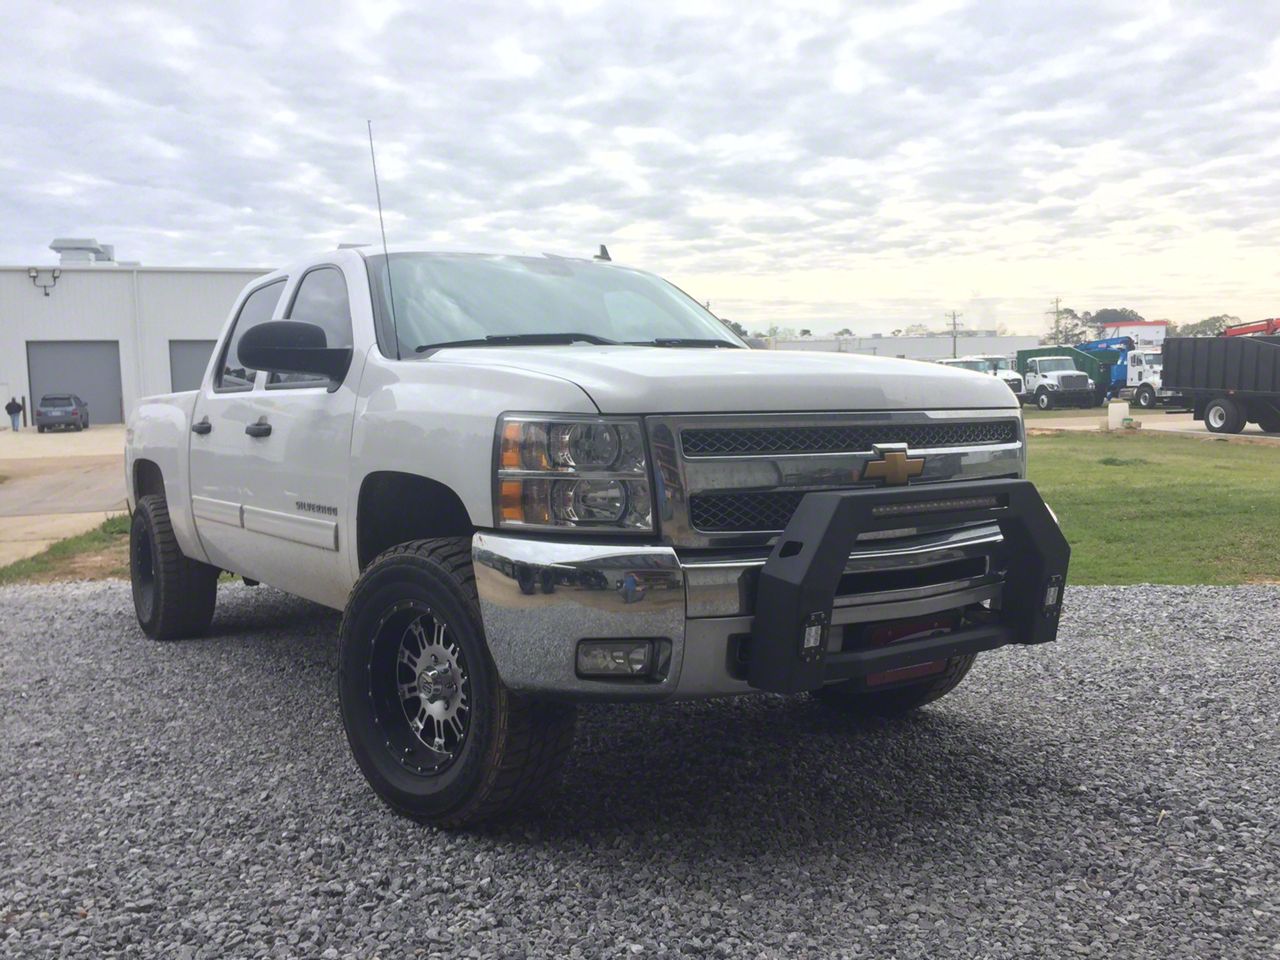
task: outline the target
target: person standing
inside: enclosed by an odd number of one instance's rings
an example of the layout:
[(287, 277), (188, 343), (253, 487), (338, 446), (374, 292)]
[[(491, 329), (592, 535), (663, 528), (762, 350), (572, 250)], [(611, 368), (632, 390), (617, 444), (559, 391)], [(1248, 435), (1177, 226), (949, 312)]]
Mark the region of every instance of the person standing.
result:
[(5, 412), (9, 415), (13, 432), (17, 432), (20, 428), (20, 417), (23, 407), (16, 399), (16, 397), (12, 397), (5, 407)]

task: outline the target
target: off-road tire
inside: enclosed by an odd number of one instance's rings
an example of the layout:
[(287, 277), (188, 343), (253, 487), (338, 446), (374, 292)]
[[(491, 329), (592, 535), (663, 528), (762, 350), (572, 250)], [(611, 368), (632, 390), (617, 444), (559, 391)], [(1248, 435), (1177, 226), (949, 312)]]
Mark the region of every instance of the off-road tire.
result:
[[(1241, 432), (1246, 424), (1243, 412), (1234, 400), (1224, 397), (1212, 399), (1205, 408), (1204, 419), (1206, 427), (1210, 432), (1228, 434), (1237, 434)], [(1221, 410), (1220, 417), (1216, 411)]]
[(212, 620), (215, 606), (219, 571), (216, 567), (188, 558), (181, 552), (172, 527), (165, 499), (157, 494), (141, 497), (133, 515), (130, 533), (130, 569), (135, 610), (140, 625), (145, 633), (155, 640), (166, 641), (200, 636), (206, 633)]
[(1035, 398), (1037, 407), (1042, 410), (1051, 410), (1054, 406), (1053, 395), (1046, 389), (1042, 388), (1036, 392)]
[(899, 685), (881, 690), (859, 689), (857, 680), (828, 685), (814, 694), (820, 701), (840, 711), (854, 716), (890, 718), (900, 716), (941, 698), (956, 688), (970, 670), (977, 655), (966, 655), (949, 659), (945, 670), (918, 682)]
[[(353, 590), (341, 624), (338, 687), (343, 722), (354, 758), (376, 794), (396, 812), (419, 821), (447, 828), (467, 827), (531, 802), (555, 783), (572, 744), (576, 712), (572, 705), (535, 700), (505, 688), (486, 645), (473, 572), (470, 538), (415, 540), (391, 548), (372, 560)], [(379, 652), (386, 640), (381, 633), (389, 612), (408, 603), (426, 605), (433, 618), (439, 618), (465, 661), (469, 708), (466, 732), (454, 758), (439, 772), (422, 773), (408, 767), (392, 744), (404, 731), (387, 731), (397, 720), (379, 701), (380, 684), (397, 683), (393, 665), (390, 676), (375, 674), (375, 665), (385, 662)]]
[(1138, 407), (1145, 410), (1153, 409), (1156, 405), (1157, 399), (1154, 389), (1147, 385), (1142, 385), (1137, 390), (1135, 394), (1135, 402)]

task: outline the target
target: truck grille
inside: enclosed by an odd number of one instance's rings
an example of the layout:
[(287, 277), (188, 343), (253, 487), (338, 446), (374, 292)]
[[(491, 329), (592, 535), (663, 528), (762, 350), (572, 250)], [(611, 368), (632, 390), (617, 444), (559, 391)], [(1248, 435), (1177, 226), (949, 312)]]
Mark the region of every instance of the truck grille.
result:
[(1005, 381), (1013, 392), (1020, 394), (1023, 390), (1023, 382), (1021, 378), (1015, 377), (1009, 377)]
[(767, 491), (734, 493), (694, 494), (689, 501), (691, 523), (694, 528), (707, 532), (771, 532), (783, 530), (806, 493), (797, 491)]
[(1018, 441), (1017, 420), (1010, 419), (920, 424), (900, 424), (707, 428), (684, 429), (681, 433), (681, 445), (685, 457), (751, 456), (826, 453), (854, 453), (871, 451), (875, 444), (905, 443), (912, 449), (1014, 443)]
[(1086, 374), (1068, 374), (1061, 377), (1061, 388), (1065, 390), (1082, 390), (1089, 388), (1089, 380)]

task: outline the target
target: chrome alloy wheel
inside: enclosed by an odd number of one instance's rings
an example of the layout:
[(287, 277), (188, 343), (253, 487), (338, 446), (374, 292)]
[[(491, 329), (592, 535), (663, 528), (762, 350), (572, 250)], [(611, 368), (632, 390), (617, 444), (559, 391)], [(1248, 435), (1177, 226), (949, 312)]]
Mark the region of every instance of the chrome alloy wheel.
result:
[(369, 671), (369, 693), (377, 723), (382, 732), (385, 745), (403, 767), (422, 775), (436, 775), (446, 769), (460, 754), (468, 733), (470, 712), (468, 673), (464, 654), (450, 636), (446, 622), (420, 601), (401, 601), (386, 611), (378, 624)]

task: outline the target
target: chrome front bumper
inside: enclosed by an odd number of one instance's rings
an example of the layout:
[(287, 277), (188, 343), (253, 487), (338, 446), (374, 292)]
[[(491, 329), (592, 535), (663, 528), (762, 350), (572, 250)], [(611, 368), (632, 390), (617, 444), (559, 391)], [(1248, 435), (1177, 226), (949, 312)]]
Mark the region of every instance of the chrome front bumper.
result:
[[(514, 690), (579, 699), (656, 700), (698, 698), (756, 692), (733, 666), (734, 639), (751, 634), (757, 580), (769, 554), (766, 549), (733, 552), (681, 551), (666, 546), (612, 545), (528, 539), (485, 532), (474, 535), (473, 556), (478, 593), (488, 644), (503, 682)], [(854, 589), (836, 597), (831, 622), (837, 625), (926, 615), (984, 602), (999, 603), (1004, 576), (1001, 528), (990, 523), (938, 533), (910, 529), (863, 537), (849, 556), (843, 573)], [(575, 655), (579, 640), (645, 638), (670, 641), (672, 653), (664, 675), (647, 681), (588, 680), (576, 674)]]

